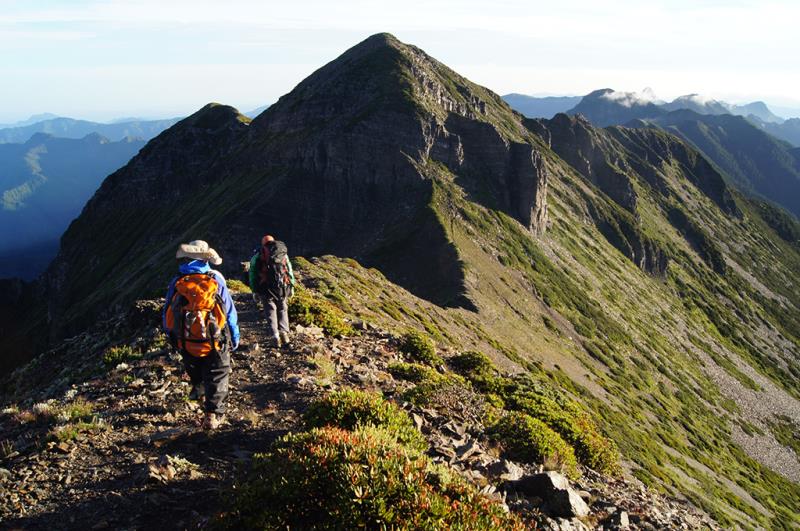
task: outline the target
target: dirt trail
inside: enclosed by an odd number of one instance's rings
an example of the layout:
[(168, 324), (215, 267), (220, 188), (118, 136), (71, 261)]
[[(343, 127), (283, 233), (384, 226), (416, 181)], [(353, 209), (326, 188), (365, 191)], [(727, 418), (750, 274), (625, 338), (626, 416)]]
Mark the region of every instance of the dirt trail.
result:
[[(74, 442), (24, 454), (3, 465), (11, 475), (0, 488), (0, 527), (31, 529), (166, 529), (196, 528), (218, 509), (218, 494), (229, 486), (235, 467), (248, 461), (253, 452), (265, 450), (274, 439), (298, 425), (298, 414), (319, 390), (310, 380), (312, 367), (301, 352), (321, 340), (298, 335), (295, 344), (282, 350), (264, 349), (265, 325), (249, 295), (235, 296), (240, 318), (242, 348), (233, 354), (233, 367), (226, 425), (214, 433), (205, 433), (196, 424), (201, 415), (195, 403), (186, 401), (189, 387), (179, 359), (166, 354), (141, 360), (77, 387), (77, 395), (95, 405), (95, 410), (109, 427), (107, 431), (78, 437)], [(3, 440), (14, 436), (13, 427), (2, 423)]]

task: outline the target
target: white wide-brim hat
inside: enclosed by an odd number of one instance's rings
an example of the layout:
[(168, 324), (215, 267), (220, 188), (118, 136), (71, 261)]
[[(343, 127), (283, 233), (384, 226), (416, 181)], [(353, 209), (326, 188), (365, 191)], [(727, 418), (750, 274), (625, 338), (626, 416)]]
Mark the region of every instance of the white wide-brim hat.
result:
[(176, 254), (176, 258), (189, 258), (207, 261), (214, 265), (220, 265), (222, 260), (218, 253), (212, 248), (210, 248), (207, 242), (200, 240), (190, 241), (188, 244), (180, 244)]

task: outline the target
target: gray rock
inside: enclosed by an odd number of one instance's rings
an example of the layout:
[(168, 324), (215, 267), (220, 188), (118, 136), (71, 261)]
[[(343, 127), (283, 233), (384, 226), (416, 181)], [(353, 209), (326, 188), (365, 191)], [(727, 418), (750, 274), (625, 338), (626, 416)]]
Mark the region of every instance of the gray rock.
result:
[(630, 525), (630, 522), (627, 511), (617, 511), (610, 516), (607, 521), (607, 525), (613, 529), (629, 529)]
[(569, 489), (569, 483), (567, 478), (557, 472), (550, 471), (540, 473), (524, 477), (513, 483), (513, 485), (516, 490), (526, 495), (540, 497), (547, 499), (552, 492)]
[(501, 480), (510, 481), (517, 481), (523, 476), (524, 470), (513, 462), (504, 459), (500, 459), (488, 465), (487, 470), (487, 474), (491, 477)]
[(547, 510), (553, 515), (571, 518), (585, 516), (589, 514), (589, 507), (573, 489), (568, 488), (563, 490), (556, 490), (550, 493), (547, 499), (546, 506)]

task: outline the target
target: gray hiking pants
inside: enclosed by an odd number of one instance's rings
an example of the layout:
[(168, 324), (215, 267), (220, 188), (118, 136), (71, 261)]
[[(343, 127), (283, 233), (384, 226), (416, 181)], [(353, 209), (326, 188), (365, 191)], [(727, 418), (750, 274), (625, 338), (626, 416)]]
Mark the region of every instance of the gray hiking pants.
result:
[(268, 331), (271, 337), (275, 338), (279, 337), (279, 332), (289, 332), (288, 307), (288, 303), (286, 298), (281, 299), (277, 299), (269, 294), (266, 295), (260, 295), (268, 325)]
[(204, 357), (196, 357), (186, 354), (182, 354), (185, 369), (190, 378), (192, 386), (203, 385), (205, 393), (204, 411), (208, 413), (225, 414), (225, 403), (229, 390), (229, 377), (231, 369), (230, 360), (230, 353), (226, 351), (221, 353), (212, 353)]

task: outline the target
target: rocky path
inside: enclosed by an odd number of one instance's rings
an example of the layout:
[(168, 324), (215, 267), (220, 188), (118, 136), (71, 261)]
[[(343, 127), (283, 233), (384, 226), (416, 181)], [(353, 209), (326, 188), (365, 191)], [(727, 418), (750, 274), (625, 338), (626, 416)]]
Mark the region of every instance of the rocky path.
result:
[[(186, 399), (189, 388), (179, 358), (165, 353), (119, 366), (106, 376), (75, 387), (66, 394), (72, 400), (79, 398), (93, 405), (106, 429), (78, 436), (73, 442), (53, 443), (12, 457), (3, 464), (0, 515), (3, 528), (44, 529), (180, 529), (200, 527), (214, 511), (220, 492), (227, 488), (235, 467), (247, 461), (253, 452), (265, 449), (271, 441), (298, 424), (298, 412), (319, 390), (309, 373), (313, 370), (300, 353), (314, 338), (298, 335), (295, 348), (261, 350), (265, 334), (255, 306), (246, 296), (238, 296), (236, 303), (240, 313), (243, 347), (234, 354), (227, 422), (218, 432), (206, 433), (197, 426), (200, 414), (197, 404)], [(1, 440), (12, 439), (21, 428), (9, 415), (3, 415)]]
[[(213, 515), (225, 510), (224, 498), (238, 467), (245, 467), (253, 453), (265, 450), (274, 439), (300, 426), (300, 416), (309, 402), (331, 389), (348, 386), (379, 390), (390, 397), (411, 384), (395, 381), (386, 369), (389, 362), (402, 359), (389, 332), (363, 327), (359, 335), (341, 340), (323, 336), (320, 330), (300, 327), (288, 349), (264, 349), (265, 331), (257, 309), (248, 295), (235, 295), (243, 337), (241, 349), (234, 354), (227, 423), (215, 432), (203, 432), (197, 425), (201, 415), (197, 404), (187, 400), (189, 387), (178, 357), (159, 350), (138, 360), (120, 364), (104, 376), (71, 387), (55, 401), (32, 406), (29, 411), (82, 401), (91, 404), (103, 428), (63, 442), (35, 439), (38, 421), (10, 409), (0, 415), (0, 441), (15, 441), (14, 450), (0, 453), (0, 529), (203, 529)], [(466, 392), (463, 396), (444, 397), (449, 414), (403, 404), (430, 443), (433, 460), (450, 464), (491, 496), (526, 514), (546, 529), (707, 528), (711, 524), (685, 505), (665, 499), (627, 482), (605, 478), (588, 471), (581, 483), (574, 485), (574, 496), (583, 496), (591, 513), (580, 518), (548, 518), (540, 509), (536, 494), (515, 491), (508, 482), (534, 475), (538, 470), (501, 459), (480, 435), (471, 401), (477, 397)]]

